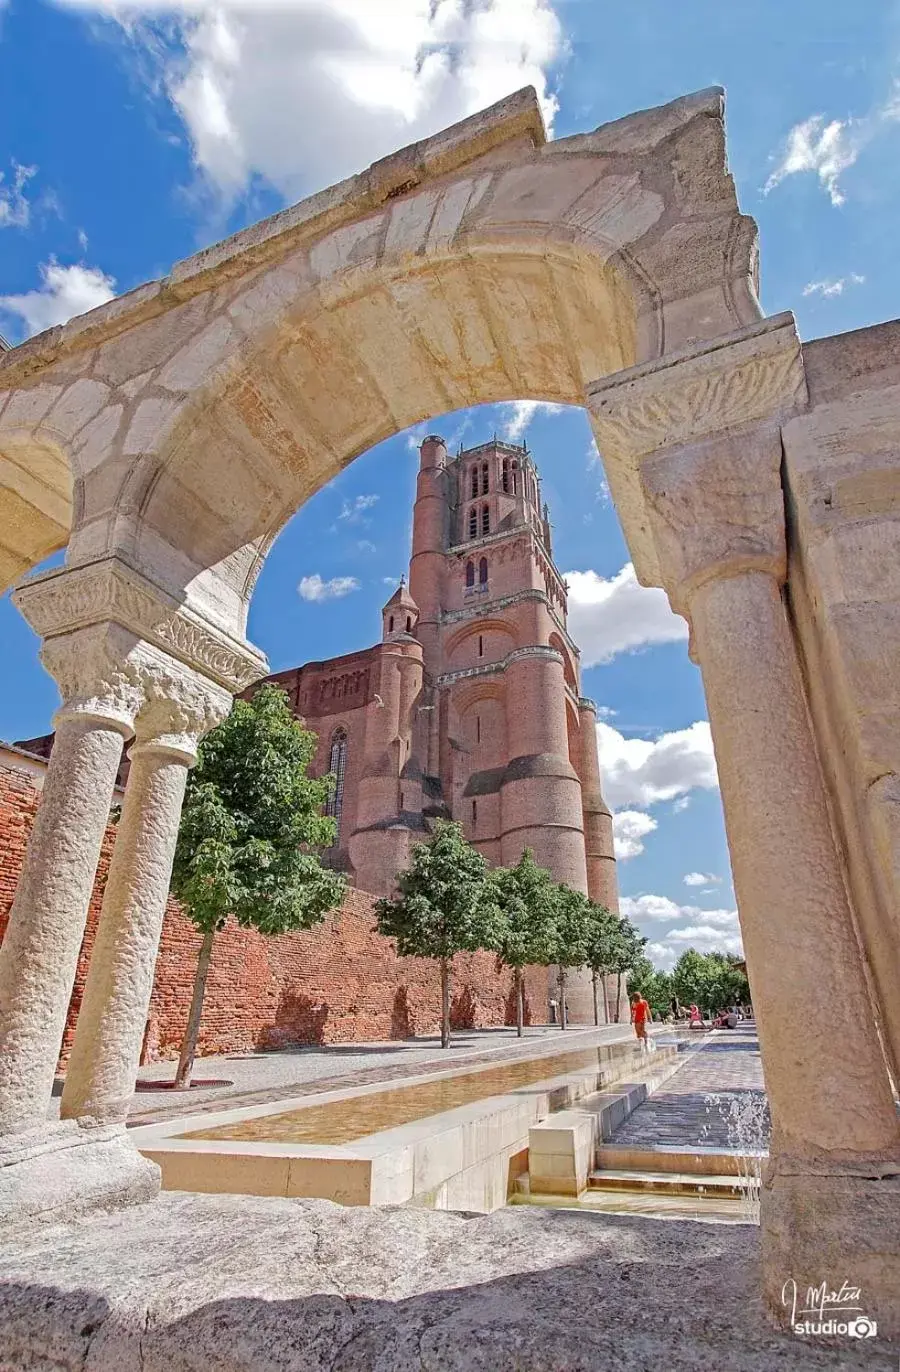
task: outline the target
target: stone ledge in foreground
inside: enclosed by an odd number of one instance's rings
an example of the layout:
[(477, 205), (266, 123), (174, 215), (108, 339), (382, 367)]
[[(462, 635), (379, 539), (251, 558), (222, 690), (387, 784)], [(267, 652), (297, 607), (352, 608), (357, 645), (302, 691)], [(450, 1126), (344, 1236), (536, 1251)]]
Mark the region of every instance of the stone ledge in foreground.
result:
[(628, 1372), (726, 1367), (732, 1372), (895, 1370), (897, 1355), (882, 1339), (841, 1340), (836, 1347), (817, 1346), (773, 1331), (764, 1319), (758, 1294), (756, 1229), (516, 1208), (474, 1217), (426, 1210), (343, 1208), (325, 1201), (165, 1193), (154, 1203), (20, 1236), (5, 1251), (0, 1282), (0, 1369), (4, 1372), (132, 1372), (493, 1372)]

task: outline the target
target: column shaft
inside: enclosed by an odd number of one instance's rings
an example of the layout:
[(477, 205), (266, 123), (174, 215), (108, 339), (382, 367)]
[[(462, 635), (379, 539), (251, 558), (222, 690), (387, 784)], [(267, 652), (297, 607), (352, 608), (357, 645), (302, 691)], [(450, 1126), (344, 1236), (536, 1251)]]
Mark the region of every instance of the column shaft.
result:
[(99, 1125), (125, 1121), (134, 1087), (167, 897), (188, 768), (192, 757), (162, 744), (138, 743), (133, 747), (126, 795), (61, 1103), (61, 1116)]
[(718, 765), (725, 818), (773, 1122), (772, 1155), (840, 1160), (882, 1154), (898, 1145), (898, 1126), (886, 1069), (872, 1016), (805, 702), (796, 654), (776, 578), (760, 570), (706, 581), (689, 598), (694, 645), (702, 669)]
[(14, 1133), (43, 1123), (47, 1113), (93, 885), (127, 727), (87, 712), (58, 716), (54, 746), (0, 956), (0, 1133)]

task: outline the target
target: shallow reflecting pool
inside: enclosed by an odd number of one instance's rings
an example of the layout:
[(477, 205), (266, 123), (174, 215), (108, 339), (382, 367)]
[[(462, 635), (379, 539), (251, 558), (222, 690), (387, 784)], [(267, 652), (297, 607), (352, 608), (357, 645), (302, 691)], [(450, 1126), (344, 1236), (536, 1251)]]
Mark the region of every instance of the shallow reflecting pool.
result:
[(624, 1044), (597, 1046), (587, 1050), (551, 1054), (424, 1083), (377, 1092), (327, 1104), (313, 1106), (179, 1135), (182, 1139), (207, 1140), (270, 1141), (290, 1143), (343, 1144), (371, 1134), (396, 1127), (489, 1097), (498, 1095), (582, 1068), (609, 1061), (617, 1047), (621, 1053)]

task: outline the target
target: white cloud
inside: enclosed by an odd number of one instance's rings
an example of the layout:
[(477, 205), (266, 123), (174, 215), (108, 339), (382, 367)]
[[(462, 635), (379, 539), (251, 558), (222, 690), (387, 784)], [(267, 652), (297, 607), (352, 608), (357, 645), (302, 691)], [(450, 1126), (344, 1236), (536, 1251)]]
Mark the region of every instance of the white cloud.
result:
[(854, 165), (864, 148), (891, 125), (900, 122), (900, 81), (895, 81), (887, 98), (864, 116), (826, 121), (824, 114), (816, 114), (794, 126), (789, 132), (777, 164), (764, 186), (763, 193), (768, 194), (788, 176), (804, 172), (814, 172), (835, 206), (843, 205), (846, 196), (839, 184), (841, 174)]
[(354, 577), (350, 576), (336, 577), (326, 581), (319, 574), (315, 573), (302, 578), (298, 586), (298, 591), (302, 599), (311, 602), (320, 602), (340, 598), (360, 588), (360, 582)]
[(621, 862), (640, 855), (644, 850), (644, 839), (658, 827), (657, 820), (645, 812), (633, 810), (621, 810), (613, 815), (613, 827), (616, 858)]
[(568, 626), (573, 638), (581, 646), (583, 667), (611, 661), (619, 653), (638, 650), (653, 644), (688, 640), (688, 622), (671, 610), (666, 594), (662, 589), (642, 587), (638, 584), (632, 563), (627, 563), (611, 579), (604, 578), (594, 571), (571, 571), (563, 574), (568, 586)]
[(627, 739), (607, 722), (598, 720), (596, 725), (599, 757), (605, 796), (613, 812), (623, 806), (645, 808), (657, 802), (674, 799), (696, 788), (717, 789), (718, 782), (709, 723), (698, 721), (684, 729), (664, 734), (655, 740), (635, 738)]
[(807, 171), (814, 172), (835, 206), (843, 205), (845, 197), (837, 182), (842, 172), (856, 162), (861, 146), (853, 128), (854, 121), (832, 120), (826, 124), (824, 115), (815, 115), (791, 128), (780, 161), (769, 177), (764, 188), (764, 194), (768, 194), (788, 176)]
[(712, 874), (708, 874), (697, 872), (690, 872), (684, 876), (683, 880), (685, 885), (692, 887), (702, 887), (713, 886), (721, 884), (722, 878)]
[(865, 276), (855, 273), (850, 273), (847, 277), (836, 279), (827, 279), (809, 282), (803, 289), (803, 296), (818, 294), (826, 298), (840, 296), (847, 286), (864, 284)]
[(521, 400), (503, 404), (504, 413), (503, 436), (510, 442), (519, 442), (538, 413), (550, 416), (561, 413), (564, 407), (558, 404), (529, 400)]
[(30, 220), (31, 205), (25, 194), (26, 183), (37, 173), (37, 167), (21, 165), (12, 159), (13, 175), (11, 184), (2, 172), (0, 172), (0, 228), (13, 227), (27, 227)]
[(356, 497), (351, 501), (344, 500), (337, 520), (351, 524), (356, 524), (366, 522), (363, 517), (366, 511), (370, 509), (380, 499), (378, 494), (364, 494)]
[(670, 970), (685, 949), (693, 948), (700, 952), (718, 951), (743, 956), (737, 909), (703, 910), (696, 906), (680, 904), (664, 896), (645, 894), (635, 897), (621, 897), (620, 909), (650, 941), (645, 949), (646, 955), (659, 967)]
[(115, 279), (107, 275), (100, 269), (79, 264), (63, 267), (52, 258), (40, 266), (42, 284), (39, 289), (22, 294), (0, 297), (0, 310), (18, 316), (24, 321), (28, 335), (40, 332), (109, 301), (115, 294)]
[(388, 4), (367, 0), (107, 0), (63, 0), (73, 6), (113, 16), (143, 35), (150, 58), (162, 66), (163, 85), (187, 130), (198, 171), (228, 197), (240, 193), (255, 174), (263, 176), (289, 199), (350, 174), (398, 148), (427, 136), (526, 85), (535, 85), (548, 124), (557, 110), (545, 74), (562, 50), (562, 29), (550, 0), (393, 0)]

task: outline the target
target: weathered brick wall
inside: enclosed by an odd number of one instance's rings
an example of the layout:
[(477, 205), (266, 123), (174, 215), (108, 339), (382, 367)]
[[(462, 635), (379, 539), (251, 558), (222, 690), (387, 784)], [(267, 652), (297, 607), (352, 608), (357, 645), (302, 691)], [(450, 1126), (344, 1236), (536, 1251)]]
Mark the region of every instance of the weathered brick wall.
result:
[[(200, 1037), (200, 1053), (240, 1052), (275, 1046), (397, 1038), (439, 1029), (440, 995), (437, 966), (426, 960), (397, 958), (392, 942), (373, 932), (372, 896), (351, 890), (342, 909), (314, 930), (270, 939), (231, 923), (216, 938), (206, 994)], [(201, 937), (173, 900), (169, 900), (152, 995), (146, 1047), (149, 1058), (176, 1057), (187, 1016)], [(458, 956), (454, 964), (453, 1019), (459, 1028), (514, 1023), (510, 973), (489, 953)], [(0, 764), (0, 935), (2, 939), (39, 793), (31, 776), (13, 766)], [(114, 837), (110, 830), (104, 843), (63, 1044), (63, 1061), (70, 1047), (86, 974)], [(530, 1013), (537, 1021), (546, 1018), (546, 973), (537, 967), (528, 972), (526, 987)]]

